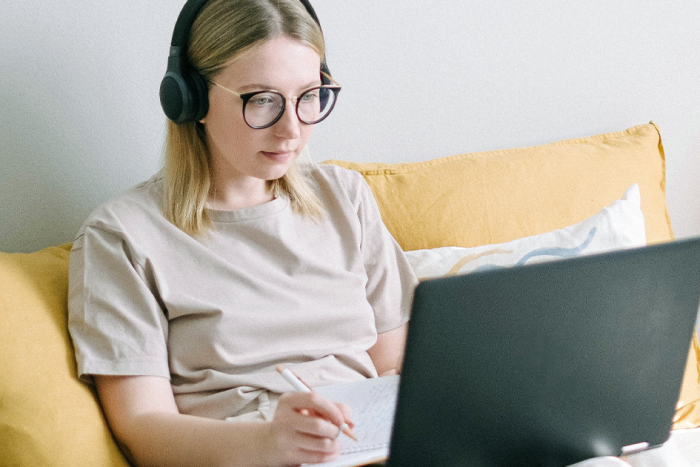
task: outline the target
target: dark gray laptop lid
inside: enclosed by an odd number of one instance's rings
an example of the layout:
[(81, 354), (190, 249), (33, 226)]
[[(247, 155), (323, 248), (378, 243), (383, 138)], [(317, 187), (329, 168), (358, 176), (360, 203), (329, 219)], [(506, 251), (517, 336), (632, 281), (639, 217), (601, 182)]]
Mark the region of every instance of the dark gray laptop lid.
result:
[(623, 447), (644, 442), (651, 446), (663, 444), (669, 434), (700, 299), (700, 239), (689, 239), (655, 246), (422, 282), (416, 289), (388, 465), (392, 467), (429, 466), (563, 466), (599, 455), (620, 455)]

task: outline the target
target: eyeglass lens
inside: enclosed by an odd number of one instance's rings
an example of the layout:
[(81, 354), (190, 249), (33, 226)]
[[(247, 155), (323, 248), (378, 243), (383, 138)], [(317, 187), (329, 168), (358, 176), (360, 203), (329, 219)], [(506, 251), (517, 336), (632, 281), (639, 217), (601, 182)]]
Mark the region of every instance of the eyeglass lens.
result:
[[(267, 127), (277, 121), (284, 111), (286, 101), (284, 96), (276, 92), (264, 91), (253, 94), (246, 102), (244, 108), (244, 117), (249, 126), (256, 127)], [(336, 93), (332, 88), (322, 87), (316, 87), (308, 90), (299, 96), (296, 102), (296, 112), (300, 121), (306, 124), (315, 124), (326, 118), (335, 105)]]

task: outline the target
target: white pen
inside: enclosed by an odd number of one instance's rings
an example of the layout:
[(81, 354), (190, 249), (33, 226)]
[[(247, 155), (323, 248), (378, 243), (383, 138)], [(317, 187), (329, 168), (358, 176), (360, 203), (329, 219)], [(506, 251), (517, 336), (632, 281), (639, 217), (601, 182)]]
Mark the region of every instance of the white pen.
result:
[[(313, 392), (313, 390), (296, 376), (295, 374), (281, 365), (277, 365), (276, 370), (280, 373), (283, 378), (293, 386), (296, 391), (308, 393)], [(357, 441), (357, 439), (347, 423), (343, 423), (340, 427), (341, 432), (352, 439)]]

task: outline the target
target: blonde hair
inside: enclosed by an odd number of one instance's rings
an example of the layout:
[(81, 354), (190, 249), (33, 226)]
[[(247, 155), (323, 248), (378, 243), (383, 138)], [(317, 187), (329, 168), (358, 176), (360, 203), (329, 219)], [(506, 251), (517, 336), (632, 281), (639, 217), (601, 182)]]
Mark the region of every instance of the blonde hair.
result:
[[(266, 40), (285, 35), (297, 40), (313, 48), (323, 60), (325, 56), (325, 46), (321, 29), (308, 13), (299, 0), (211, 0), (203, 9), (192, 26), (188, 47), (188, 61), (206, 80), (210, 80), (225, 68), (228, 62), (235, 56)], [(203, 125), (199, 122), (178, 124), (169, 120), (164, 152), (164, 212), (167, 219), (189, 235), (201, 235), (209, 231), (213, 226), (207, 215), (205, 208), (211, 186), (211, 158)], [(301, 167), (295, 162), (282, 178), (268, 182), (275, 196), (285, 195), (290, 201), (291, 208), (296, 212), (317, 218), (321, 217), (324, 211), (321, 203), (311, 188), (307, 184)]]

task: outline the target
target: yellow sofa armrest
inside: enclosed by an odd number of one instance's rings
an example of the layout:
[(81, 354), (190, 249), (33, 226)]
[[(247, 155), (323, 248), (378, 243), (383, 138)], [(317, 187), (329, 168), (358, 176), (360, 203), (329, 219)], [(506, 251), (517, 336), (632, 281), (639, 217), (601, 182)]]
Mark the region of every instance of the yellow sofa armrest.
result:
[(28, 254), (0, 253), (0, 388), (0, 465), (17, 466), (80, 466), (129, 467), (113, 440), (94, 393), (77, 379), (73, 349), (67, 327), (68, 261), (70, 245), (63, 245)]

